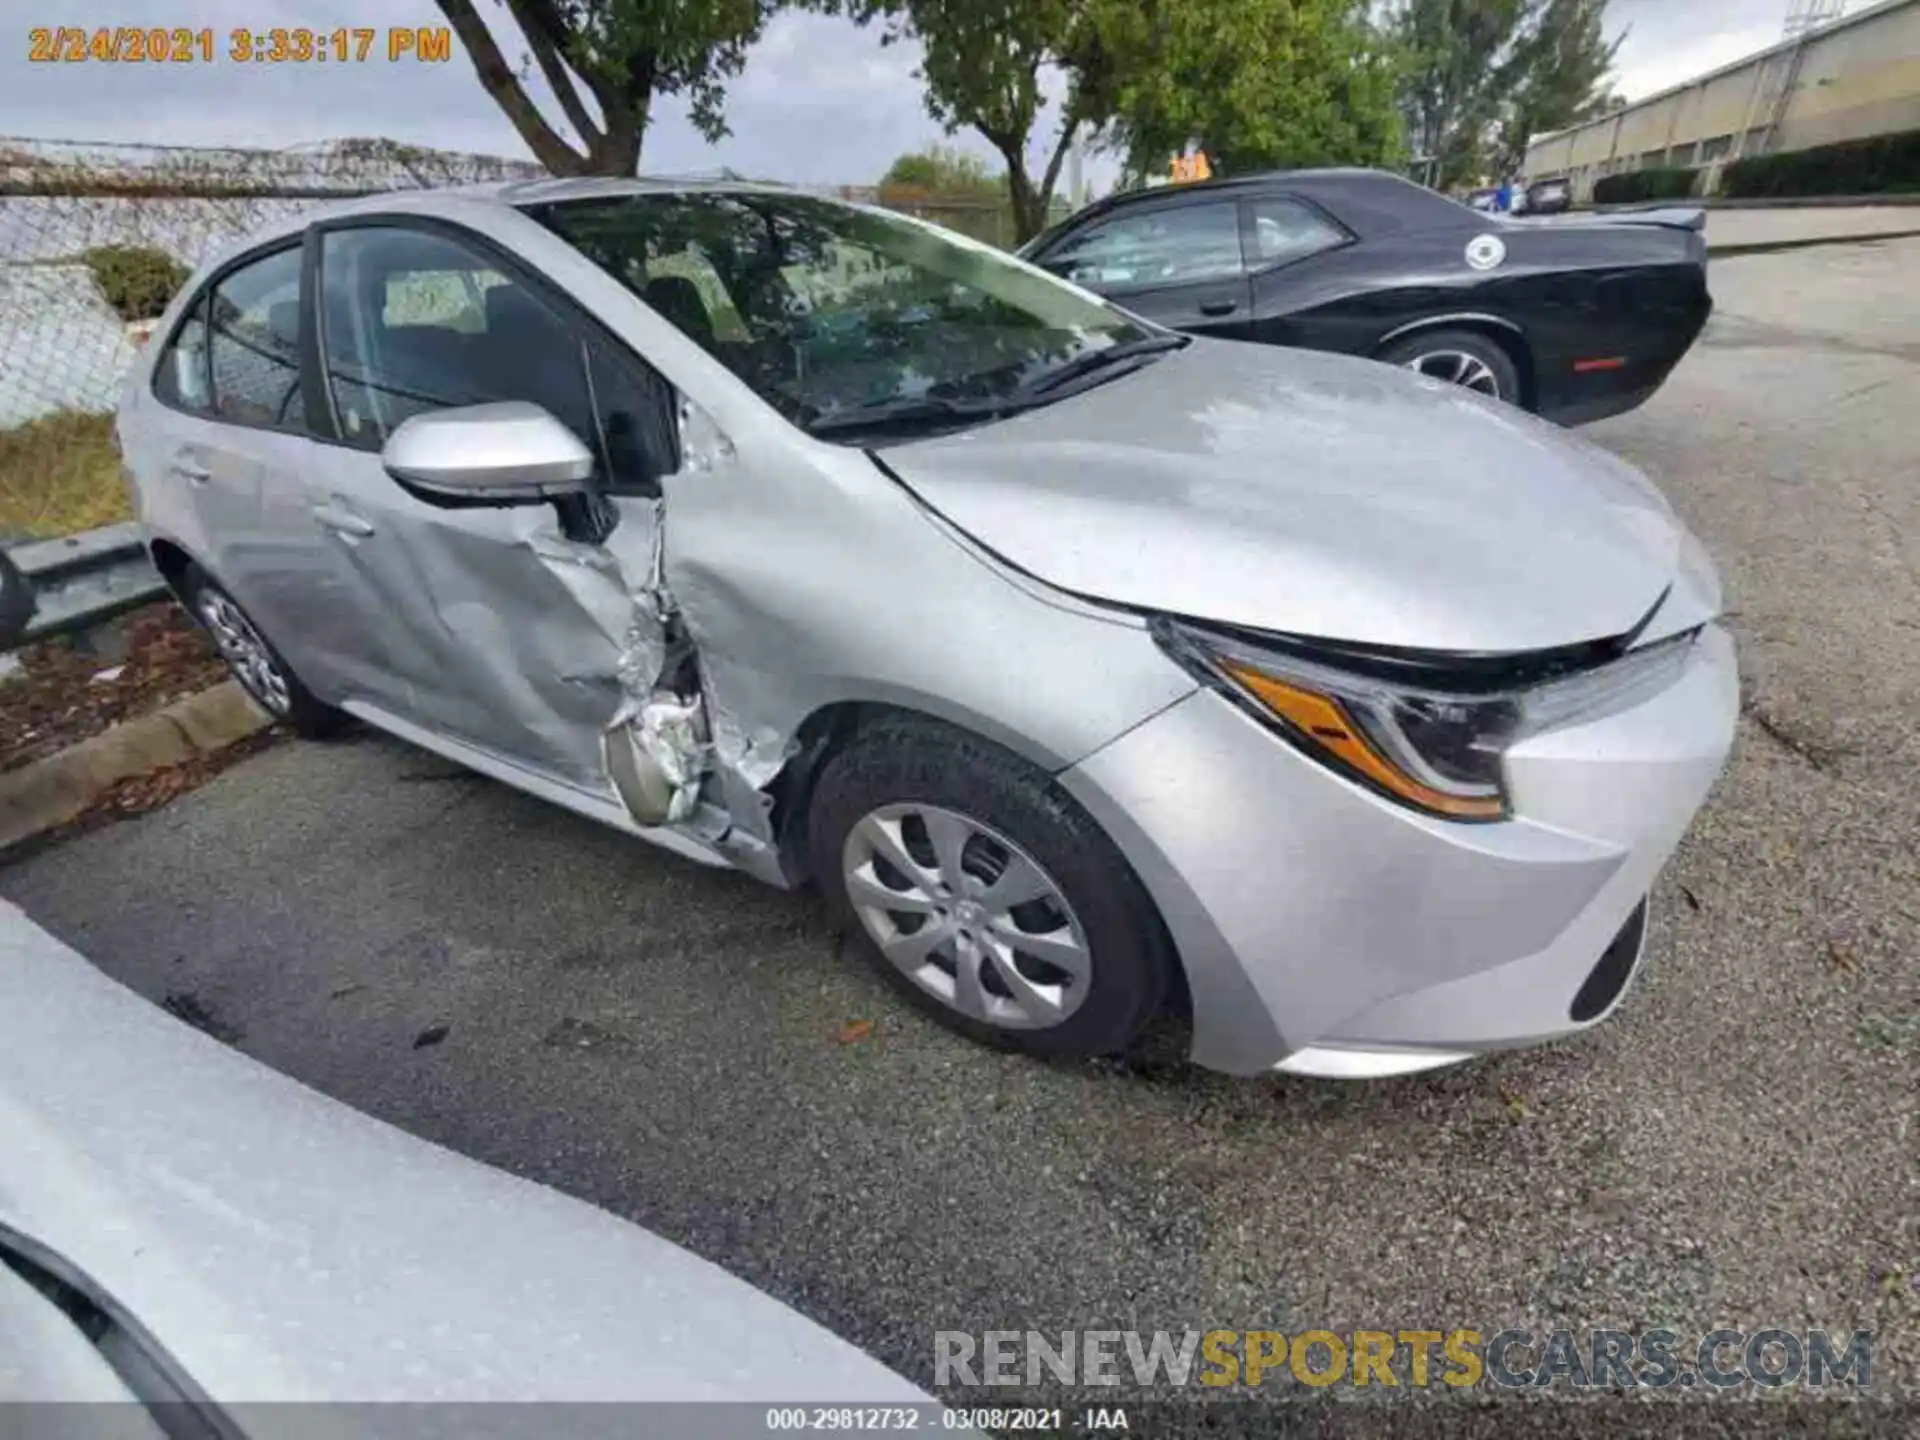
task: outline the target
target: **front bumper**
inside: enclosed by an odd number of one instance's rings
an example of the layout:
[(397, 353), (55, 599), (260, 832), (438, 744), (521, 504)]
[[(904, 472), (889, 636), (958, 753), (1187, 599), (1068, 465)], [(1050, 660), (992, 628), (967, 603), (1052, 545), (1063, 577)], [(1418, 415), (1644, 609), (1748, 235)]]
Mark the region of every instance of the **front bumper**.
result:
[(1507, 756), (1513, 819), (1474, 826), (1417, 815), (1313, 764), (1217, 694), (1198, 691), (1061, 775), (1062, 782), (1109, 831), (1155, 898), (1181, 955), (1193, 1007), (1195, 1060), (1233, 1073), (1392, 1074), (1562, 1035), (1595, 1025), (1613, 1008), (1638, 957), (1640, 936), (1598, 1008), (1591, 988), (1576, 1017), (1576, 996), (1625, 929), (1722, 768), (1736, 726), (1738, 693), (1732, 641), (1709, 625), (1674, 683), (1626, 709), (1528, 738)]

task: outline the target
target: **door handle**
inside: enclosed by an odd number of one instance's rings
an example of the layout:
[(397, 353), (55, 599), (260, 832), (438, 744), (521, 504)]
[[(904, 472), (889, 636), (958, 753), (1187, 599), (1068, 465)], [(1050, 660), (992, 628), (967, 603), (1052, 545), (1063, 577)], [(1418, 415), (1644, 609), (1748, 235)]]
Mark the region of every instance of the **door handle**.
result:
[(320, 504), (312, 507), (313, 516), (323, 527), (349, 537), (362, 538), (370, 537), (376, 533), (376, 526), (352, 513), (340, 510), (329, 504)]
[(182, 458), (175, 458), (169, 465), (170, 472), (180, 476), (197, 485), (206, 484), (210, 479), (210, 471), (206, 467)]
[(1214, 317), (1224, 316), (1230, 314), (1238, 308), (1236, 300), (1217, 300), (1200, 303), (1199, 310), (1203, 316)]

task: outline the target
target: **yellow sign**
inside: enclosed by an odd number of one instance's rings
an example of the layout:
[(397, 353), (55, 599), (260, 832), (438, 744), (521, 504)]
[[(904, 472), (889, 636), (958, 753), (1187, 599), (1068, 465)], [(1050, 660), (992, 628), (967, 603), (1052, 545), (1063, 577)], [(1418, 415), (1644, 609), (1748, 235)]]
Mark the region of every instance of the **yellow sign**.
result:
[(1184, 183), (1212, 179), (1212, 171), (1206, 153), (1202, 151), (1190, 156), (1173, 156), (1171, 163), (1171, 179), (1173, 183)]

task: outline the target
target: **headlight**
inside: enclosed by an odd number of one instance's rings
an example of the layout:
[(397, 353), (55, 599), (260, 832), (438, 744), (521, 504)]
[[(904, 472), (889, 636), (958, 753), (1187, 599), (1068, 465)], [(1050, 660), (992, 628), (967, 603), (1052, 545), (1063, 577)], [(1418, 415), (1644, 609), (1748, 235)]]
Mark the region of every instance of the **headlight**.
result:
[(1522, 736), (1620, 708), (1667, 684), (1683, 664), (1695, 635), (1690, 632), (1559, 677), (1500, 687), (1482, 680), (1461, 689), (1394, 676), (1391, 660), (1352, 669), (1353, 655), (1333, 665), (1298, 651), (1156, 617), (1151, 628), (1164, 649), (1197, 677), (1228, 694), (1311, 758), (1420, 812), (1461, 821), (1495, 821), (1509, 815), (1504, 776), (1504, 753)]

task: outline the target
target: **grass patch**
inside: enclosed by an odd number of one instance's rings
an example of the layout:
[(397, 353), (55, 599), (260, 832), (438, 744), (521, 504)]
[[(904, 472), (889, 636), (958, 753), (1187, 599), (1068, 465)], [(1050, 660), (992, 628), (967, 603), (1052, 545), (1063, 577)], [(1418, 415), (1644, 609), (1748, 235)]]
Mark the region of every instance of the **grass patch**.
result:
[(12, 537), (52, 537), (128, 519), (131, 513), (113, 440), (111, 414), (61, 410), (15, 427), (0, 429), (0, 533)]

